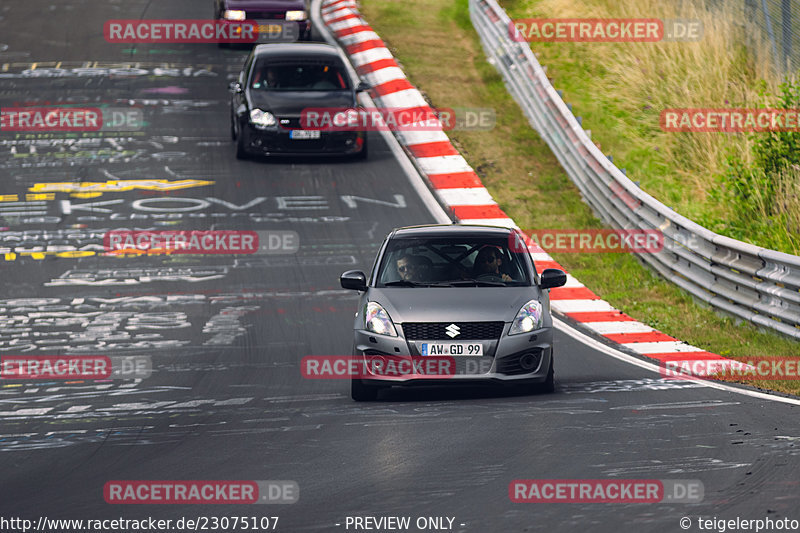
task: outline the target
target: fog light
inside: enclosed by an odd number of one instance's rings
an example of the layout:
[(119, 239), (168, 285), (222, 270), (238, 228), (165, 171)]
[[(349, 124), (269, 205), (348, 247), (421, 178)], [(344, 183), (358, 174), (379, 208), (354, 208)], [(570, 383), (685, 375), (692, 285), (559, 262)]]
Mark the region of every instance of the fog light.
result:
[(540, 355), (531, 353), (526, 353), (521, 356), (519, 362), (521, 368), (527, 371), (531, 371), (539, 365)]
[(386, 358), (380, 355), (371, 355), (367, 354), (367, 368), (369, 373), (373, 375), (383, 375), (383, 373), (387, 367), (387, 362)]

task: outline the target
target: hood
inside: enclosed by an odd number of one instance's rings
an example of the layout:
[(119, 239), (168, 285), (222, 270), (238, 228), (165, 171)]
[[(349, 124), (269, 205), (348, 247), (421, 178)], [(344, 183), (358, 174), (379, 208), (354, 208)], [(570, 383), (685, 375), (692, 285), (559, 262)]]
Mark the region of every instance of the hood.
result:
[(303, 109), (310, 108), (353, 108), (356, 102), (352, 90), (327, 91), (269, 91), (249, 91), (251, 109), (258, 108), (272, 113), (277, 116), (300, 116)]
[(264, 12), (276, 12), (292, 10), (305, 10), (305, 0), (225, 0), (225, 9)]
[(377, 302), (388, 312), (394, 323), (415, 322), (465, 322), (496, 321), (511, 322), (524, 303), (538, 297), (538, 289), (534, 287), (478, 287), (424, 288), (392, 287), (369, 290), (369, 300)]

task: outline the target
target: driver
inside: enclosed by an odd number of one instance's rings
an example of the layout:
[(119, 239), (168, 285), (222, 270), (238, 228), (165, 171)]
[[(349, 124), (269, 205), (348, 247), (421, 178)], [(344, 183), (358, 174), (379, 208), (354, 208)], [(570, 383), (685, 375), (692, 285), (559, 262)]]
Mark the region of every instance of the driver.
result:
[(278, 78), (274, 68), (269, 68), (266, 72), (266, 87), (272, 89), (277, 88), (278, 82)]
[(501, 254), (495, 247), (487, 246), (478, 251), (473, 267), (473, 273), (475, 278), (482, 276), (493, 276), (501, 278), (503, 282), (513, 280), (509, 275), (500, 272)]

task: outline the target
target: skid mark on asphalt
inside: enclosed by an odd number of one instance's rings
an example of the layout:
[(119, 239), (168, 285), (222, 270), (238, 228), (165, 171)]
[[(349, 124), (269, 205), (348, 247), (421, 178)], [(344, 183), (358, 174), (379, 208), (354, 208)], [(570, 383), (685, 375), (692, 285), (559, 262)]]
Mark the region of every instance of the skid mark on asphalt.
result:
[(707, 385), (684, 380), (647, 378), (648, 379), (603, 381), (583, 383), (559, 383), (558, 391), (567, 394), (590, 393), (619, 392), (630, 392), (703, 388)]
[(638, 475), (645, 476), (657, 474), (680, 474), (749, 467), (752, 463), (745, 463), (731, 462), (709, 457), (685, 457), (667, 461), (655, 460), (649, 460), (629, 462), (621, 462), (616, 465), (597, 464), (588, 466), (600, 469), (605, 474), (609, 476)]
[(639, 411), (654, 410), (683, 409), (708, 408), (735, 405), (740, 405), (742, 402), (725, 402), (721, 400), (699, 400), (697, 401), (677, 402), (631, 405), (612, 407), (611, 410), (626, 410)]

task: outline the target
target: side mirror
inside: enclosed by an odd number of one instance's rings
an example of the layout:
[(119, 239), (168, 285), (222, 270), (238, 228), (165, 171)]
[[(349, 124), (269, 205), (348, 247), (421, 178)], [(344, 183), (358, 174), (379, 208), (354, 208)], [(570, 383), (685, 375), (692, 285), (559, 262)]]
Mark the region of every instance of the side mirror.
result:
[(343, 273), (340, 278), (340, 283), (342, 288), (360, 291), (365, 291), (367, 287), (366, 284), (366, 276), (362, 271), (352, 270)]
[(368, 83), (362, 81), (357, 85), (356, 90), (356, 92), (363, 92), (367, 91), (372, 88), (371, 87)]
[(558, 269), (545, 269), (540, 276), (540, 289), (546, 289), (563, 286), (567, 282), (566, 274), (562, 271)]
[(229, 84), (229, 91), (236, 94), (239, 94), (243, 92), (243, 89), (241, 83), (237, 81), (234, 81)]

